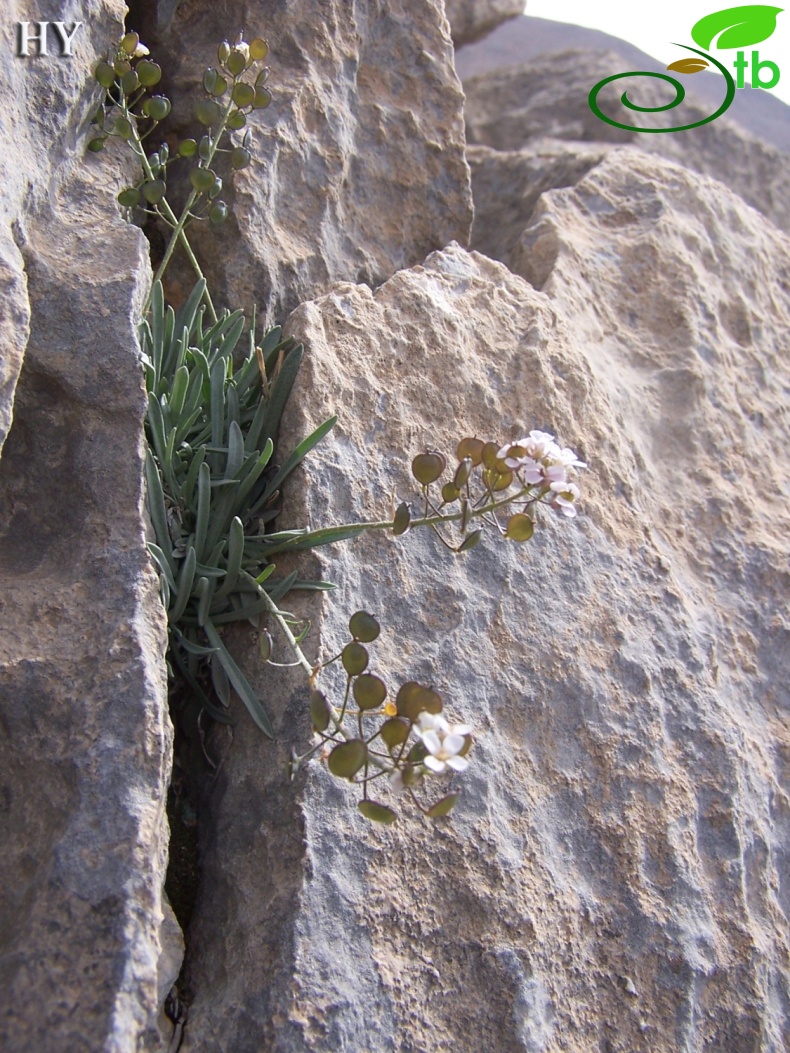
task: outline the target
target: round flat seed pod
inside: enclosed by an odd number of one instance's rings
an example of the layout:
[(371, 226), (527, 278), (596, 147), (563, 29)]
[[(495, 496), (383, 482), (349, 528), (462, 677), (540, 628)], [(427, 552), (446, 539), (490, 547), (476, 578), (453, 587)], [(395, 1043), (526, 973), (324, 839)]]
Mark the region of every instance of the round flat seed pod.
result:
[(343, 650), (341, 660), (346, 672), (351, 676), (356, 676), (362, 673), (367, 667), (369, 660), (369, 656), (366, 648), (358, 643), (354, 642), (347, 645)]
[(367, 758), (367, 747), (364, 741), (360, 739), (352, 739), (337, 746), (333, 749), (328, 759), (328, 765), (330, 770), (336, 777), (350, 779), (362, 768)]
[(414, 478), (423, 485), (429, 485), (437, 480), (442, 474), (446, 466), (446, 460), (440, 453), (429, 452), (415, 456), (411, 468)]
[(355, 679), (353, 687), (353, 695), (360, 710), (370, 710), (378, 708), (385, 700), (387, 693), (387, 689), (383, 680), (373, 674), (363, 673)]
[(349, 621), (349, 630), (354, 638), (359, 641), (365, 643), (371, 642), (377, 639), (380, 633), (380, 626), (376, 619), (371, 615), (364, 611), (357, 611), (351, 617)]

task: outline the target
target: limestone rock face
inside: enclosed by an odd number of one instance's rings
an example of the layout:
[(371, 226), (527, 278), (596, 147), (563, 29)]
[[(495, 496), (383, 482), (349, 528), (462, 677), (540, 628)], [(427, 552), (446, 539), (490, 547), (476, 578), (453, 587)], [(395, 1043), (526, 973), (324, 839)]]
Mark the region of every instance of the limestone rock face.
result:
[[(725, 115), (704, 126), (675, 134), (649, 134), (615, 128), (598, 118), (588, 106), (588, 94), (594, 85), (609, 75), (634, 68), (617, 53), (573, 50), (535, 57), (527, 64), (494, 71), (465, 79), (467, 136), (470, 144), (483, 145), (506, 153), (532, 148), (537, 140), (550, 138), (595, 143), (632, 143), (641, 149), (671, 159), (722, 182), (784, 231), (790, 230), (790, 192), (787, 155), (758, 139)], [(620, 105), (619, 97), (626, 88), (632, 100), (647, 108), (666, 104), (676, 96), (671, 86), (647, 77), (609, 84), (598, 97), (603, 112), (622, 122), (659, 127), (696, 121), (715, 112), (716, 105), (694, 99), (693, 83), (687, 90), (686, 99), (679, 108), (663, 113), (635, 115)], [(487, 165), (493, 169), (500, 161), (504, 167), (503, 178), (508, 181), (507, 171), (516, 162), (491, 157)]]
[(523, 233), (542, 194), (550, 189), (573, 186), (611, 150), (617, 148), (610, 144), (575, 142), (549, 138), (537, 140), (521, 150), (502, 151), (483, 146), (468, 146), (467, 157), (471, 169), (475, 216), (471, 243), (477, 251), (510, 266), (512, 251)]
[[(661, 159), (628, 148), (614, 151), (571, 187), (545, 194), (521, 247), (540, 261), (542, 292), (491, 260), (452, 245), (377, 289), (345, 283), (293, 312), (288, 327), (309, 349), (284, 436), (288, 445), (336, 411), (340, 421), (291, 489), (284, 519), (314, 525), (386, 516), (392, 495), (408, 498), (410, 458), (426, 447), (450, 452), (463, 434), (508, 441), (535, 427), (554, 432), (587, 460), (580, 517), (572, 521), (547, 516), (526, 546), (490, 538), (466, 556), (452, 556), (431, 534), (371, 535), (317, 554), (299, 571), (339, 583), (332, 601), (288, 608), (313, 618), (312, 657), (333, 655), (346, 640), (349, 613), (363, 607), (381, 617), (383, 636), (371, 646), (372, 667), (393, 689), (410, 677), (435, 684), (453, 716), (479, 729), (461, 800), (450, 820), (433, 825), (403, 806), (399, 825), (369, 826), (355, 810), (356, 795), (316, 763), (290, 789), (282, 768), (289, 747), (309, 747), (304, 683), (263, 677), (250, 640), (235, 640), (246, 670), (270, 701), (282, 742), (263, 742), (242, 714), (219, 778), (202, 902), (193, 936), (193, 1002), (186, 1048), (246, 1051), (540, 1051), (677, 1053), (678, 1049), (781, 1052), (789, 1030), (788, 833), (788, 470), (781, 455), (787, 426), (790, 242), (722, 185)], [(340, 689), (327, 670), (322, 688)]]
[(446, 13), (450, 23), (453, 42), (457, 48), (480, 39), (504, 22), (524, 14), (524, 0), (445, 0)]
[[(193, 108), (205, 68), (216, 61), (217, 43), (243, 25), (248, 35), (261, 34), (270, 41), (272, 105), (255, 117), (254, 164), (234, 176), (226, 198), (233, 202), (232, 219), (222, 228), (195, 232), (198, 255), (206, 262), (219, 301), (249, 307), (256, 302), (271, 321), (340, 279), (379, 284), (397, 270), (422, 261), (426, 254), (453, 239), (467, 241), (473, 215), (468, 170), (464, 157), (463, 95), (453, 66), (453, 49), (441, 0), (415, 5), (409, 0), (370, 0), (320, 5), (291, 0), (268, 18), (260, 6), (238, 0), (231, 5), (187, 4), (180, 6), (158, 49), (177, 89), (177, 98), (192, 100), (176, 109), (175, 118), (194, 131)], [(190, 289), (194, 276), (184, 274)]]
[(150, 278), (147, 246), (139, 231), (121, 222), (114, 199), (121, 173), (110, 158), (85, 157), (86, 123), (98, 95), (90, 73), (97, 55), (121, 35), (122, 4), (84, 2), (73, 57), (14, 58), (6, 47), (0, 118), (4, 125), (2, 220), (2, 378), (0, 427), (8, 432), (0, 465), (0, 797), (3, 801), (0, 870), (0, 1047), (17, 1053), (83, 1051), (127, 1053), (167, 1047), (157, 1021), (164, 995), (178, 973), (180, 935), (167, 920), (162, 895), (168, 836), (164, 805), (170, 766), (171, 741), (163, 661), (165, 634), (156, 581), (144, 545), (142, 470), (143, 391), (135, 331)]

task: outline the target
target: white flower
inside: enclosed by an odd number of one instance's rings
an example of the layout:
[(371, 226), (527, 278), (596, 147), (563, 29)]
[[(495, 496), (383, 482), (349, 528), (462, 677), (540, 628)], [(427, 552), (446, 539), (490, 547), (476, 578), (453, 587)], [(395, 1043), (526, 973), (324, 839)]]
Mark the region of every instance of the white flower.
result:
[(551, 485), (551, 490), (555, 493), (550, 506), (565, 516), (571, 518), (576, 516), (575, 500), (580, 496), (579, 488), (573, 483), (562, 483), (558, 482)]
[(472, 728), (466, 725), (450, 725), (442, 716), (422, 711), (419, 716), (417, 724), (414, 729), (416, 735), (422, 742), (428, 752), (423, 761), (425, 767), (437, 774), (442, 772), (448, 767), (459, 772), (465, 770), (469, 763), (465, 758), (458, 755), (465, 744), (467, 735), (471, 734)]
[(552, 454), (559, 449), (556, 444), (552, 435), (538, 430), (532, 430), (529, 435), (521, 440), (519, 444), (525, 448), (529, 456), (537, 461), (541, 461)]
[(570, 467), (587, 468), (586, 462), (579, 460), (575, 452), (568, 448), (559, 449), (554, 457), (555, 463), (559, 463), (566, 467)]

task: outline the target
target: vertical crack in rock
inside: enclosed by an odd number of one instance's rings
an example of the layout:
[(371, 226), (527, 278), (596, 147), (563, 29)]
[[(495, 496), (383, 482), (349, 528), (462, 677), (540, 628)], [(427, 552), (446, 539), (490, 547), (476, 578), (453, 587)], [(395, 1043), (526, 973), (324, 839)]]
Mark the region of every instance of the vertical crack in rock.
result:
[(130, 1053), (167, 1048), (170, 1027), (158, 1016), (181, 963), (182, 940), (162, 893), (168, 839), (164, 805), (171, 765), (171, 728), (167, 714), (164, 663), (165, 628), (155, 577), (145, 548), (142, 474), (144, 401), (136, 329), (151, 272), (140, 233), (121, 222), (114, 199), (120, 174), (110, 158), (84, 157), (86, 125), (98, 91), (90, 74), (97, 55), (119, 38), (121, 6), (90, 0), (78, 12), (84, 23), (72, 59), (9, 57), (0, 124), (10, 123), (4, 167), (0, 275), (3, 292), (0, 438), (5, 438), (0, 473), (0, 787), (3, 854), (0, 860), (0, 1045), (17, 1053), (96, 1050)]

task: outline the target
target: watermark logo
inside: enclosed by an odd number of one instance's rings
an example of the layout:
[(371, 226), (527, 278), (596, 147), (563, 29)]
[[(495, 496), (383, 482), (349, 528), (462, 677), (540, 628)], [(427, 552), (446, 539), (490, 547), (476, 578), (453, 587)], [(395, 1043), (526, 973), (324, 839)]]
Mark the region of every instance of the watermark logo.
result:
[(40, 21), (36, 22), (22, 21), (17, 24), (17, 49), (16, 53), (18, 57), (30, 57), (32, 44), (37, 46), (37, 56), (48, 56), (50, 42), (57, 49), (55, 53), (61, 57), (72, 57), (72, 45), (77, 32), (83, 26), (82, 22), (72, 23), (70, 30), (64, 22), (56, 22)]
[[(630, 101), (626, 92), (621, 97), (621, 103), (628, 109), (644, 113), (656, 113), (669, 110), (681, 104), (685, 97), (685, 89), (679, 81), (667, 74), (648, 71), (638, 71), (616, 74), (601, 81), (590, 91), (588, 99), (591, 110), (599, 118), (614, 127), (648, 133), (662, 133), (684, 131), (710, 123), (724, 113), (734, 100), (736, 89), (746, 86), (746, 71), (750, 74), (749, 83), (752, 88), (771, 89), (779, 83), (780, 71), (776, 62), (762, 58), (754, 46), (767, 40), (776, 29), (776, 19), (783, 9), (765, 5), (744, 5), (714, 12), (697, 21), (691, 29), (691, 38), (699, 47), (677, 44), (698, 57), (689, 56), (675, 61), (666, 67), (670, 71), (684, 75), (697, 73), (713, 65), (724, 75), (726, 86), (725, 99), (714, 113), (694, 123), (665, 128), (643, 127), (618, 121), (604, 114), (598, 104), (598, 94), (608, 84), (627, 77), (640, 76), (650, 77), (669, 82), (675, 88), (676, 96), (670, 103), (655, 107), (642, 107)], [(736, 50), (737, 54), (732, 64), (736, 74), (735, 79), (723, 63), (699, 48), (711, 49), (715, 42), (716, 51)], [(748, 57), (745, 49), (753, 49)]]

